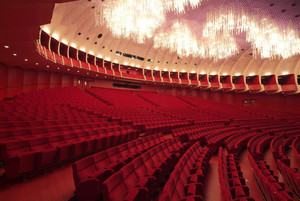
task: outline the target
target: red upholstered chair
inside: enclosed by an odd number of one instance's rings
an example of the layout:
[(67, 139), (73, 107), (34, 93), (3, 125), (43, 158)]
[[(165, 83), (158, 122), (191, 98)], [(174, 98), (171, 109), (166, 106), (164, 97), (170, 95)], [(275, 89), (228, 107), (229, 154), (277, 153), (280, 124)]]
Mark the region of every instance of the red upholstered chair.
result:
[(101, 184), (98, 178), (97, 177), (93, 177), (91, 176), (97, 172), (96, 168), (94, 164), (94, 161), (92, 157), (89, 157), (78, 161), (72, 165), (73, 173), (73, 177), (75, 185), (76, 191), (76, 197), (78, 201), (96, 201), (100, 196), (101, 190), (100, 186)]
[(30, 144), (31, 150), (37, 152), (36, 157), (36, 169), (39, 169), (43, 167), (55, 164), (55, 161), (57, 153), (57, 149), (51, 146), (49, 143), (48, 137), (43, 137), (41, 138), (36, 138), (30, 139)]
[(65, 141), (63, 136), (61, 135), (57, 135), (53, 136), (50, 136), (49, 139), (50, 146), (57, 149), (58, 151), (56, 159), (57, 162), (63, 161), (69, 159), (70, 159), (72, 147), (72, 144)]
[(128, 191), (127, 190), (126, 184), (124, 182), (124, 178), (123, 173), (124, 172), (120, 171), (113, 175), (103, 183), (103, 200), (106, 201), (133, 201), (144, 200), (148, 200), (147, 191), (147, 189), (142, 187), (132, 189)]
[(36, 152), (31, 150), (30, 148), (30, 144), (29, 140), (17, 140), (19, 141), (14, 141), (8, 142), (4, 144), (5, 158), (5, 169), (6, 177), (9, 178), (14, 178), (24, 173), (31, 171), (35, 169), (36, 156)]

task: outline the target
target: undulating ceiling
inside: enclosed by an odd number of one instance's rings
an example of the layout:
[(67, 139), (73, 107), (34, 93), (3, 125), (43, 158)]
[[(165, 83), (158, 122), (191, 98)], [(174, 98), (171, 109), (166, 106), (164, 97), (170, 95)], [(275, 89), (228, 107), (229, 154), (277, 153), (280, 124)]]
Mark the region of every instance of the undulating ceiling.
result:
[[(94, 55), (114, 62), (138, 67), (172, 71), (199, 72), (225, 74), (243, 74), (247, 73), (262, 74), (267, 72), (278, 73), (278, 65), (282, 63), (290, 63), (286, 70), (293, 74), (299, 64), (299, 42), (300, 20), (299, 16), (300, 4), (295, 0), (278, 1), (262, 0), (202, 0), (194, 9), (190, 4), (184, 7), (185, 12), (178, 14), (174, 11), (165, 11), (166, 20), (159, 27), (155, 29), (151, 37), (145, 37), (142, 42), (131, 36), (127, 37), (122, 36), (116, 37), (116, 33), (112, 33), (103, 13), (103, 4), (114, 2), (127, 2), (123, 0), (106, 1), (93, 0), (81, 0), (56, 4), (53, 13), (51, 23), (41, 27), (53, 37), (62, 42)], [(278, 35), (275, 36), (275, 44), (271, 44), (271, 48), (279, 50), (289, 48), (293, 45), (294, 56), (289, 55), (287, 59), (283, 59), (284, 53), (274, 58), (260, 58), (265, 54), (270, 54), (264, 49), (259, 52), (259, 48), (266, 47), (271, 39), (259, 34), (266, 30), (273, 22), (272, 30), (278, 29), (281, 34), (292, 30), (294, 34), (294, 42), (287, 45), (279, 42), (288, 38), (283, 38)], [(211, 26), (220, 26), (217, 21), (220, 15), (223, 19), (222, 35), (215, 38), (211, 33), (204, 37), (204, 30)], [(229, 35), (223, 33), (226, 26), (231, 26), (229, 18), (224, 15), (236, 14), (235, 19), (236, 27), (231, 28)], [(144, 58), (143, 61), (126, 57), (116, 53), (116, 51), (133, 55)], [(235, 43), (235, 49), (229, 56), (228, 42), (232, 38)], [(246, 16), (251, 25), (246, 25), (238, 21), (240, 16)], [(183, 40), (178, 43), (174, 42), (170, 44), (174, 32), (171, 28), (174, 28), (176, 37)], [(103, 24), (98, 24), (99, 16), (104, 17)], [(252, 26), (256, 23), (260, 30), (253, 31), (256, 27)], [(260, 25), (266, 17), (267, 21), (266, 25)], [(226, 56), (217, 58), (214, 54), (221, 54)], [(273, 66), (273, 68), (265, 70), (264, 66)], [(124, 22), (131, 26), (134, 22)], [(188, 48), (184, 47), (189, 42), (191, 43)], [(160, 37), (160, 43), (154, 40)], [(197, 55), (193, 54), (196, 47)], [(206, 52), (201, 54), (203, 47)], [(132, 12), (132, 7), (127, 9)], [(251, 42), (250, 37), (255, 37)], [(189, 39), (195, 37), (194, 41)], [(186, 35), (190, 36), (185, 39)], [(160, 2), (158, 0), (152, 2)], [(206, 56), (209, 54), (214, 56)]]

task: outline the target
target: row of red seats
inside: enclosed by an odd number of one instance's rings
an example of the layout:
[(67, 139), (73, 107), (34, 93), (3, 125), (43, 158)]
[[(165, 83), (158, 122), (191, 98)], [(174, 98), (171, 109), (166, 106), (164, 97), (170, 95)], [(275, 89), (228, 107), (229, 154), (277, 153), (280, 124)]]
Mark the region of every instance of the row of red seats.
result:
[[(34, 111), (29, 111), (19, 112), (21, 111), (13, 112), (6, 112), (0, 116), (0, 122), (3, 123), (11, 121), (22, 121), (41, 120), (52, 120), (69, 118), (73, 118), (73, 119), (82, 117), (91, 116), (79, 111), (68, 109), (68, 111), (51, 111), (46, 112)], [(26, 103), (22, 103), (21, 105), (26, 105)], [(60, 107), (62, 110), (66, 107)], [(48, 107), (48, 105), (44, 105), (44, 107)], [(17, 104), (19, 103), (15, 103), (15, 105)], [(58, 116), (57, 117), (57, 118), (54, 117)]]
[(286, 188), (285, 187), (284, 183), (278, 181), (278, 176), (274, 175), (273, 171), (269, 167), (264, 160), (255, 160), (250, 153), (249, 151), (248, 154), (248, 158), (253, 169), (256, 179), (261, 191), (266, 199), (266, 200), (279, 201), (292, 201), (297, 200), (293, 197), (293, 193), (291, 192)]
[(101, 189), (103, 181), (105, 180), (115, 172), (136, 157), (140, 155), (149, 149), (161, 143), (166, 141), (162, 135), (163, 134), (156, 134), (154, 135), (134, 140), (109, 149), (95, 154), (85, 158), (76, 162), (72, 165), (73, 177), (75, 185), (76, 193), (76, 197), (78, 201), (94, 201), (100, 198), (100, 194), (102, 193), (102, 189)]
[(264, 158), (264, 151), (269, 145), (272, 139), (272, 137), (267, 133), (268, 134), (257, 135), (252, 137), (249, 141), (247, 145), (248, 152), (250, 153), (255, 160), (263, 160)]
[(231, 136), (224, 141), (228, 152), (232, 154), (234, 154), (238, 155), (242, 149), (246, 146), (251, 137), (258, 135), (261, 135), (261, 133), (257, 133), (256, 131), (249, 130), (251, 131), (246, 131), (242, 133), (235, 134)]
[(286, 153), (288, 146), (289, 145), (290, 145), (292, 141), (291, 138), (289, 138), (283, 135), (278, 135), (280, 136), (275, 136), (272, 140), (270, 144), (270, 148), (272, 153), (275, 160), (279, 159), (283, 161), (289, 166), (290, 165), (290, 161), (287, 156)]
[(91, 130), (91, 132), (80, 132), (71, 134), (71, 133), (63, 135), (53, 135), (48, 137), (34, 138), (26, 140), (17, 140), (9, 141), (3, 144), (3, 149), (5, 168), (5, 173), (7, 178), (14, 178), (27, 173), (38, 170), (44, 167), (51, 166), (63, 161), (72, 159), (97, 150), (105, 148), (108, 146), (113, 146), (132, 139), (136, 139), (140, 134), (136, 131), (131, 130), (125, 131), (118, 131), (107, 133), (99, 133)]
[(117, 122), (98, 121), (94, 122), (91, 118), (91, 121), (85, 120), (73, 120), (65, 122), (59, 122), (62, 124), (52, 125), (40, 125), (34, 126), (14, 127), (10, 128), (0, 129), (0, 133), (1, 135), (0, 139), (5, 141), (9, 140), (20, 139), (36, 137), (43, 135), (45, 136), (49, 135), (53, 135), (64, 134), (72, 132), (76, 130), (91, 129), (99, 129), (104, 128), (107, 130), (118, 130), (119, 126)]
[[(124, 90), (111, 90), (100, 88), (93, 88), (87, 90), (96, 96), (104, 100), (109, 100), (114, 106), (111, 112), (114, 119), (119, 119), (124, 123), (134, 122), (132, 124), (138, 126), (141, 130), (146, 132), (146, 134), (150, 134), (160, 132), (168, 132), (172, 128), (186, 125), (187, 122), (179, 118), (175, 118), (171, 115), (167, 115), (159, 110), (152, 110), (141, 108), (136, 109), (132, 111), (132, 107), (145, 107), (152, 108), (152, 105), (147, 101), (141, 98), (141, 92), (135, 92)], [(125, 99), (120, 99), (120, 95)], [(135, 94), (139, 94), (138, 96)]]
[(275, 120), (274, 124), (266, 124), (258, 126), (259, 125), (254, 126), (256, 127), (256, 129), (263, 131), (267, 131), (271, 132), (271, 131), (275, 132), (278, 131), (276, 132), (283, 130), (292, 130), (296, 128), (297, 130), (299, 127), (299, 125), (296, 125), (292, 122), (286, 122), (278, 121), (277, 124)]
[(174, 107), (176, 108), (168, 107), (169, 108), (164, 107), (163, 109), (162, 107), (162, 111), (168, 112), (168, 114), (170, 114), (174, 115), (178, 118), (184, 118), (188, 120), (192, 121), (196, 123), (202, 123), (221, 122), (225, 122), (229, 120), (229, 118), (225, 118), (224, 116), (221, 116), (217, 113), (213, 113), (205, 111), (202, 110), (198, 108), (188, 107)]
[(237, 156), (233, 154), (229, 154), (227, 155), (225, 161), (224, 159), (224, 155), (222, 147), (219, 147), (218, 164), (218, 170), (220, 186), (222, 194), (222, 197), (224, 201), (241, 201), (239, 200), (248, 201), (254, 201), (254, 199), (250, 197), (249, 193), (249, 189), (246, 185), (241, 168), (239, 164)]
[(179, 120), (174, 119), (166, 122), (161, 122), (150, 124), (146, 124), (145, 129), (145, 131), (146, 135), (155, 133), (160, 132), (169, 132), (173, 129), (171, 128), (176, 128), (184, 126), (190, 125), (190, 122)]
[[(152, 105), (148, 103), (148, 102), (136, 95), (135, 96), (135, 92), (126, 90), (107, 89), (103, 88), (91, 88), (86, 90), (88, 91), (88, 92), (93, 94), (95, 97), (100, 98), (114, 105), (118, 106), (133, 107), (140, 106), (144, 106), (151, 107)], [(120, 99), (120, 96), (124, 98)]]
[(174, 137), (180, 137), (182, 141), (195, 141), (193, 140), (200, 141), (204, 141), (205, 138), (204, 137), (207, 132), (217, 130), (215, 129), (225, 128), (224, 123), (215, 123), (211, 124), (198, 124), (190, 126), (180, 128), (172, 129), (173, 138)]
[(183, 153), (185, 152), (189, 145), (185, 143), (186, 144), (182, 144), (178, 139), (172, 139), (151, 149), (132, 161), (110, 177), (104, 181), (103, 186), (103, 201), (122, 201), (127, 200), (129, 201), (146, 200), (150, 199), (153, 195), (155, 191), (159, 186), (162, 181), (162, 179), (166, 177), (168, 173), (174, 166)]
[(279, 171), (280, 169), (281, 174), (284, 178), (285, 182), (293, 191), (298, 197), (299, 199), (300, 195), (300, 173), (297, 168), (292, 168), (286, 165), (286, 163), (281, 161), (282, 160), (276, 160), (278, 167)]
[(227, 138), (228, 138), (233, 135), (242, 135), (248, 132), (252, 132), (251, 131), (247, 131), (243, 129), (239, 128), (226, 127), (223, 129), (211, 132), (205, 135), (205, 140), (208, 146), (214, 150), (217, 150), (219, 146), (222, 146)]
[(72, 123), (83, 123), (100, 121), (101, 122), (107, 122), (107, 119), (105, 118), (100, 118), (95, 116), (87, 115), (81, 115), (77, 116), (67, 116), (62, 119), (58, 118), (52, 120), (48, 119), (44, 120), (33, 120), (29, 121), (25, 120), (17, 121), (13, 121), (1, 122), (0, 125), (0, 129), (9, 129), (21, 127), (27, 127), (51, 125), (56, 125)]
[(204, 200), (203, 190), (205, 181), (205, 177), (208, 169), (209, 163), (212, 153), (210, 149), (202, 149), (199, 142), (197, 142), (191, 147), (190, 147), (177, 163), (168, 180), (165, 186), (161, 198), (160, 196), (160, 201), (177, 201), (200, 200)]
[(286, 138), (283, 136), (276, 136), (271, 142), (271, 150), (273, 154), (273, 156), (277, 164), (277, 166), (283, 176), (285, 181), (288, 185), (295, 193), (299, 198), (300, 192), (300, 186), (297, 184), (300, 184), (300, 174), (298, 171), (298, 169), (290, 167), (291, 165), (290, 159), (288, 159), (287, 154), (287, 148), (291, 145), (295, 138), (295, 136), (288, 136), (290, 137)]
[(300, 136), (296, 137), (292, 143), (292, 149), (294, 153), (299, 164), (300, 164), (300, 137), (298, 137)]
[[(71, 135), (75, 133), (77, 134), (82, 134), (90, 136), (96, 136), (99, 134), (108, 134), (112, 133), (121, 135), (120, 134), (133, 132), (137, 133), (138, 131), (132, 128), (132, 126), (122, 126), (116, 125), (106, 126), (97, 126), (97, 124), (93, 126), (89, 126), (82, 124), (76, 124), (72, 125), (66, 125), (59, 127), (58, 126), (52, 127), (38, 127), (34, 129), (16, 130), (7, 132), (1, 132), (3, 138), (1, 139), (0, 146), (0, 159), (3, 159), (3, 152), (4, 154), (3, 148), (5, 144), (11, 141), (25, 140), (43, 137), (47, 137), (61, 135)], [(111, 145), (113, 141), (111, 142), (107, 142), (107, 146)], [(84, 134), (87, 132), (89, 134)]]
[[(141, 97), (142, 97), (147, 100), (148, 100), (153, 103), (161, 107), (166, 107), (166, 108), (171, 106), (172, 107), (182, 107), (184, 108), (189, 107), (189, 104), (179, 99), (175, 96), (167, 94), (161, 94), (150, 92), (137, 92), (137, 94)], [(173, 104), (170, 104), (171, 103)]]

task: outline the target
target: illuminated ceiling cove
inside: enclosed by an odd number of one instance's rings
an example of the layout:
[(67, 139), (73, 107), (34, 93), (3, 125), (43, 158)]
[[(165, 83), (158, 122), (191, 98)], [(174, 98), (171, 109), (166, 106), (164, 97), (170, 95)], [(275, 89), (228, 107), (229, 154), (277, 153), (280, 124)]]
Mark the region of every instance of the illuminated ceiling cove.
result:
[[(202, 62), (216, 63), (228, 60), (238, 60), (240, 56), (250, 55), (252, 59), (283, 60), (300, 54), (300, 32), (299, 6), (296, 1), (290, 0), (280, 2), (267, 0), (133, 0), (81, 0), (71, 2), (56, 4), (53, 14), (51, 23), (43, 26), (42, 29), (61, 42), (99, 57), (119, 63), (127, 63), (146, 68), (166, 68), (170, 70), (174, 68), (179, 70), (183, 69), (184, 65), (195, 66)], [(130, 54), (145, 58), (145, 61), (129, 61), (121, 57), (116, 51)]]

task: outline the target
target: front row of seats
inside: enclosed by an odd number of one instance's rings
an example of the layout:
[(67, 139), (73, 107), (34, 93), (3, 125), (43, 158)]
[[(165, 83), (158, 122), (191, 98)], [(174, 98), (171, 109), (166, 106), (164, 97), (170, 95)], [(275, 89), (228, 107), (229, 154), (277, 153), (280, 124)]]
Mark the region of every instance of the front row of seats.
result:
[(177, 139), (172, 139), (151, 149), (137, 158), (132, 161), (110, 177), (104, 181), (103, 186), (103, 200), (106, 201), (125, 201), (123, 200), (132, 201), (147, 200), (151, 198), (154, 194), (156, 190), (160, 185), (162, 181), (167, 175), (169, 171), (173, 168), (178, 160), (188, 147), (187, 143), (183, 144)]
[(73, 164), (73, 175), (76, 191), (77, 200), (80, 201), (89, 200), (89, 201), (98, 199), (101, 192), (102, 182), (110, 176), (115, 172), (116, 172), (127, 163), (128, 163), (149, 149), (153, 147), (166, 141), (162, 135), (163, 134), (156, 134), (151, 136), (147, 137), (140, 138), (100, 152), (78, 161)]

